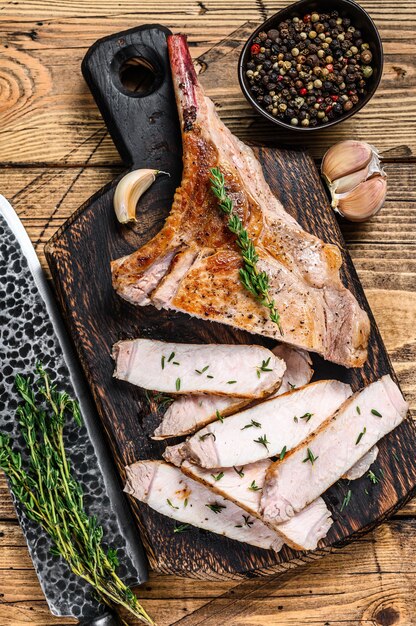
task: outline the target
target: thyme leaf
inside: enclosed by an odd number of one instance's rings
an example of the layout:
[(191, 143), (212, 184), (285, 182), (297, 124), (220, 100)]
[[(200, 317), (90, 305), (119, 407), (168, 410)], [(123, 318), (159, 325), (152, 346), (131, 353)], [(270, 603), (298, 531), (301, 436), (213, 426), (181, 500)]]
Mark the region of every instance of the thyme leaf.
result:
[(243, 472), (244, 467), (242, 466), (239, 470), (237, 467), (233, 466), (234, 471), (242, 478), (244, 477), (244, 470)]
[(224, 421), (224, 417), (222, 416), (218, 410), (216, 410), (216, 416), (217, 420), (219, 420), (222, 424)]
[(260, 378), (261, 374), (261, 372), (269, 372), (273, 371), (273, 368), (269, 368), (268, 366), (270, 362), (271, 358), (270, 356), (267, 360), (263, 360), (261, 365), (256, 367), (257, 371), (257, 377)]
[(257, 486), (255, 481), (254, 479), (248, 488), (248, 489), (252, 491), (257, 491), (261, 490), (261, 487)]
[(266, 448), (267, 452), (268, 450), (268, 445), (271, 443), (267, 440), (267, 436), (266, 434), (253, 441), (262, 445)]
[(211, 475), (216, 482), (220, 480), (224, 477), (224, 472), (221, 472), (216, 475), (212, 474)]
[(366, 432), (366, 427), (364, 427), (363, 431), (360, 432), (358, 436), (356, 441), (356, 445), (358, 445), (360, 442), (362, 438)]
[(348, 507), (349, 504), (351, 499), (352, 494), (352, 490), (348, 490), (345, 496), (340, 509), (341, 513), (344, 509), (344, 508)]
[(380, 413), (375, 409), (371, 409), (371, 414), (372, 414), (378, 417), (382, 418), (382, 414)]
[(244, 515), (243, 513), (244, 524), (239, 524), (234, 526), (237, 528), (241, 528), (244, 526), (250, 527), (254, 524), (254, 520), (250, 520), (250, 516), (248, 515)]
[(179, 526), (175, 526), (173, 532), (176, 533), (181, 533), (186, 531), (190, 526), (189, 524), (180, 524)]
[(166, 499), (167, 502), (169, 506), (173, 509), (179, 510), (178, 509), (180, 508), (177, 506), (173, 505), (173, 504), (170, 499)]
[(287, 446), (285, 445), (282, 449), (279, 456), (279, 460), (283, 460), (286, 454), (287, 450)]
[(303, 461), (303, 463), (310, 461), (312, 465), (316, 462), (315, 461), (320, 457), (318, 456), (315, 457), (310, 448), (307, 448), (307, 456)]
[(214, 502), (213, 504), (206, 504), (205, 506), (211, 510), (216, 514), (221, 513), (222, 510), (226, 508), (226, 506), (224, 505), (219, 504), (218, 502)]
[(239, 430), (242, 430), (247, 429), (252, 427), (261, 428), (261, 423), (257, 422), (252, 419), (250, 423), (244, 426), (244, 427)]
[(368, 477), (372, 483), (373, 484), (377, 484), (379, 483), (379, 479), (372, 470), (370, 470), (367, 475)]
[(181, 387), (181, 379), (179, 378), (177, 378), (175, 383), (176, 391), (179, 391)]
[(212, 436), (214, 440), (215, 441), (216, 441), (216, 437), (214, 433), (210, 432), (205, 433), (207, 434), (201, 435), (199, 436), (199, 440), (204, 441), (210, 436)]

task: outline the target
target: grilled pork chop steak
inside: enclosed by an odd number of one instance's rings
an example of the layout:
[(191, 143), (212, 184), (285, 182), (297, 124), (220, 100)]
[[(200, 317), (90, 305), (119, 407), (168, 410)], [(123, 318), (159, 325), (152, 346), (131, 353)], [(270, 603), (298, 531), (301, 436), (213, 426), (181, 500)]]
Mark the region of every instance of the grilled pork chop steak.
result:
[[(350, 367), (360, 367), (366, 360), (370, 326), (368, 317), (340, 280), (341, 254), (337, 246), (325, 243), (307, 232), (286, 212), (265, 181), (261, 167), (252, 150), (230, 133), (218, 117), (213, 104), (204, 94), (196, 75), (184, 35), (168, 36), (168, 45), (173, 81), (183, 137), (183, 179), (175, 194), (172, 209), (161, 231), (137, 251), (112, 263), (113, 286), (121, 296), (136, 305), (152, 304), (157, 307), (181, 311), (197, 317), (226, 324), (319, 353), (326, 359)], [(269, 319), (267, 309), (242, 287), (239, 278), (241, 259), (234, 237), (228, 230), (210, 185), (210, 170), (218, 166), (224, 175), (228, 194), (233, 200), (235, 209), (255, 244), (259, 257), (258, 268), (269, 273), (270, 291), (280, 315), (284, 334), (282, 338), (276, 324)]]
[(269, 523), (280, 523), (287, 520), (318, 497), (340, 478), (384, 436), (399, 425), (406, 417), (408, 406), (399, 389), (390, 376), (386, 375), (346, 400), (344, 404), (317, 429), (308, 440), (294, 450), (283, 459), (272, 464), (267, 471), (265, 484), (262, 495), (263, 518)]
[(182, 523), (193, 525), (227, 537), (265, 549), (271, 549), (277, 552), (283, 547), (283, 541), (280, 536), (255, 517), (252, 518), (232, 502), (214, 494), (201, 484), (184, 475), (179, 469), (161, 461), (149, 461), (137, 461), (126, 468), (127, 481), (124, 490), (157, 511)]
[[(189, 434), (218, 419), (218, 412), (223, 418), (237, 412), (252, 401), (236, 397), (227, 397), (210, 394), (182, 395), (170, 405), (164, 415), (152, 438), (157, 440)], [(304, 351), (295, 349), (281, 343), (271, 351), (286, 363), (286, 367), (280, 387), (273, 395), (280, 395), (293, 388), (303, 386), (309, 382), (313, 374), (309, 354)], [(269, 362), (267, 369), (271, 367)]]

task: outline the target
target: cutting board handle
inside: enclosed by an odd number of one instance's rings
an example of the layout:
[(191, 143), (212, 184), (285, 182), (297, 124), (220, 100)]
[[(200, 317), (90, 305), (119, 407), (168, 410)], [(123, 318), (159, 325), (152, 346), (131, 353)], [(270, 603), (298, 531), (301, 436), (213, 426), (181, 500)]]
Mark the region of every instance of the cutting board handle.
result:
[(161, 25), (147, 25), (131, 29), (99, 40), (89, 49), (82, 62), (82, 72), (103, 117), (108, 130), (124, 163), (131, 168), (152, 167), (169, 172), (175, 178), (180, 178), (182, 149), (179, 124), (171, 77), (166, 38), (171, 32)]

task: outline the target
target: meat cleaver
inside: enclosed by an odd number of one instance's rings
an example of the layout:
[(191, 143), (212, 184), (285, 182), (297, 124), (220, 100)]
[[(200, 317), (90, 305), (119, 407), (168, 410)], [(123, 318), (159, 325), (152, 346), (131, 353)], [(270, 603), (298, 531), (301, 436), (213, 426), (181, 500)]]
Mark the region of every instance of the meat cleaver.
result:
[[(17, 437), (18, 427), (15, 415), (18, 398), (13, 386), (16, 373), (31, 374), (35, 369), (36, 362), (40, 361), (53, 376), (60, 387), (79, 400), (84, 426), (80, 429), (73, 423), (68, 423), (65, 430), (65, 444), (73, 470), (84, 491), (87, 512), (97, 517), (104, 530), (104, 539), (117, 549), (120, 563), (119, 574), (128, 585), (142, 584), (147, 578), (147, 561), (130, 510), (122, 492), (85, 382), (36, 253), (26, 232), (16, 213), (6, 199), (0, 195), (0, 369), (2, 384), (0, 390), (0, 431), (11, 435), (17, 448), (24, 443)], [(72, 574), (64, 560), (50, 554), (51, 541), (39, 526), (28, 519), (19, 503), (14, 501), (17, 515), (25, 536), (31, 557), (50, 610), (54, 615), (75, 617), (83, 624), (94, 626), (114, 626), (120, 622), (98, 603), (90, 586), (86, 582)]]

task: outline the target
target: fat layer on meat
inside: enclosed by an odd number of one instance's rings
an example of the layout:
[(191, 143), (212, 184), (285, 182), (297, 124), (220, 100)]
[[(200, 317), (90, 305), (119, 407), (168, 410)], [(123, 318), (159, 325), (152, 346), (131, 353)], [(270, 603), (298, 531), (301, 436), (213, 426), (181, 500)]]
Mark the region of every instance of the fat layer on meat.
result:
[[(252, 401), (234, 397), (222, 397), (211, 394), (200, 394), (198, 395), (184, 395), (175, 400), (167, 409), (159, 425), (154, 432), (153, 439), (163, 439), (190, 434), (219, 418), (218, 413), (222, 418), (235, 413)], [(289, 347), (284, 344), (280, 344), (271, 351), (285, 362), (286, 368), (280, 388), (271, 395), (279, 395), (291, 389), (305, 385), (309, 382), (313, 374), (310, 357), (307, 352)]]
[(243, 510), (230, 501), (213, 493), (201, 484), (184, 475), (179, 469), (161, 461), (152, 461), (139, 461), (126, 467), (127, 480), (124, 488), (125, 492), (146, 503), (153, 509), (181, 523), (190, 524), (195, 526), (235, 540), (269, 550), (279, 551), (283, 544), (281, 537), (256, 518), (250, 516)]
[(405, 418), (408, 406), (398, 387), (389, 376), (384, 376), (348, 399), (337, 411), (322, 423), (309, 439), (281, 461), (277, 461), (268, 469), (261, 502), (264, 519), (271, 523), (280, 523), (286, 521), (318, 497), (340, 478), (355, 464), (384, 436), (399, 425)]
[[(268, 400), (226, 418), (222, 422), (218, 420), (210, 424), (188, 439), (180, 448), (181, 458), (187, 458), (204, 468), (229, 467), (248, 464), (292, 449), (303, 441), (352, 394), (350, 386), (335, 380), (319, 381)], [(171, 449), (167, 447), (165, 453), (165, 458), (170, 461)], [(175, 447), (175, 456), (179, 450)]]
[[(252, 399), (266, 397), (279, 387), (286, 368), (284, 361), (262, 346), (250, 345), (198, 344), (169, 343), (148, 339), (140, 339), (117, 342), (113, 348), (113, 356), (116, 362), (115, 377), (147, 389), (173, 394), (189, 394), (208, 393)], [(267, 371), (258, 372), (263, 362), (267, 362)]]

